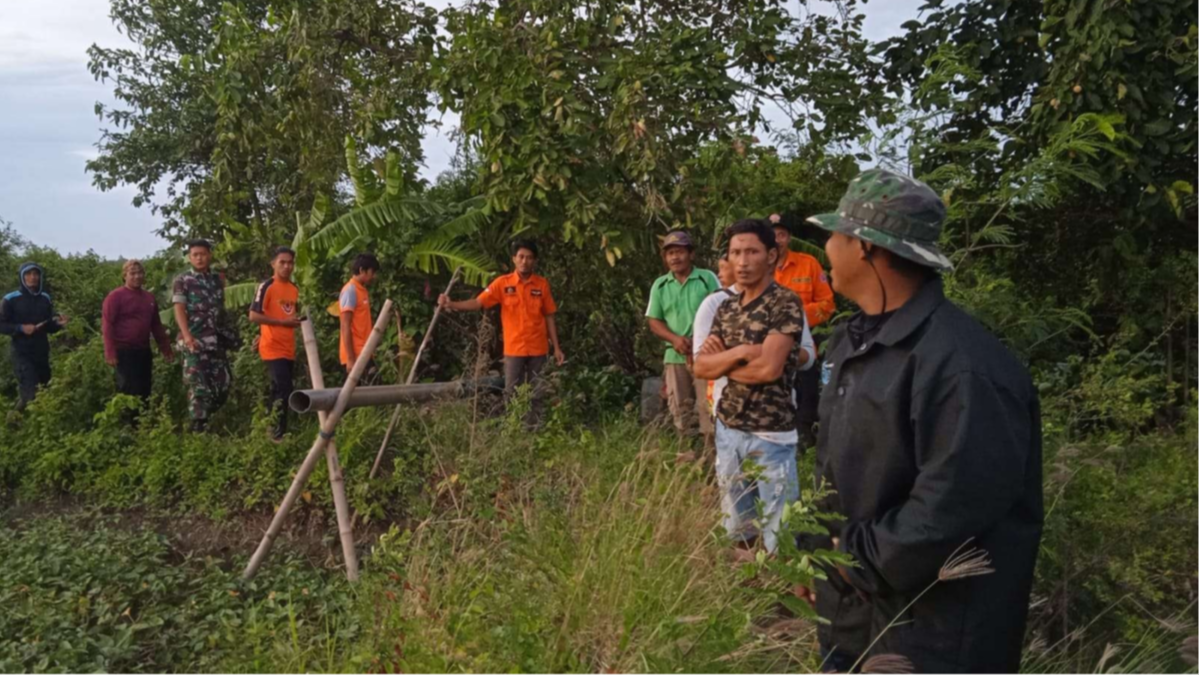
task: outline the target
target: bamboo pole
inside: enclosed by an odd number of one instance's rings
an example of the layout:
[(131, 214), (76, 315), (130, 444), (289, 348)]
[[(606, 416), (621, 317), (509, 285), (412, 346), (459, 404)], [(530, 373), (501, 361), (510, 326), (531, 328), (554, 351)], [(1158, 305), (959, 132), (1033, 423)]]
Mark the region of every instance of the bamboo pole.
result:
[(366, 368), (376, 349), (389, 319), (392, 303), (386, 300), (372, 331), (348, 376), (334, 409), (329, 412), (320, 426), (320, 431), (257, 549), (251, 558), (243, 574), (243, 579), (249, 579), (253, 577), (264, 560), (280, 530), (289, 510), (297, 498), (320, 457), (325, 451), (333, 437), (333, 433), (347, 407), (349, 397)]
[[(441, 313), (442, 307), (438, 305), (419, 346), (405, 384), (412, 384), (415, 379), (421, 357)], [(369, 475), (369, 479), (375, 478), (388, 443), (392, 435), (401, 411), (401, 404), (397, 404), (391, 417), (382, 442), (378, 451)], [(462, 270), (460, 265), (454, 272), (444, 292), (445, 296), (450, 293)]]
[[(345, 491), (344, 479), (335, 442), (331, 439), (325, 452), (338, 525), (339, 537), (341, 542), (348, 580), (352, 582), (358, 580), (358, 564), (352, 529), (352, 520)], [(303, 341), (307, 358), (312, 387), (323, 387), (324, 383), (315, 332), (310, 319), (305, 318), (301, 325)], [(318, 412), (319, 421), (323, 426), (327, 417), (326, 413)]]
[[(414, 361), (405, 384), (411, 384), (414, 382), (420, 360), (439, 318), (443, 309), (438, 305), (431, 320), (430, 324), (414, 357)], [(462, 270), (460, 265), (453, 274), (446, 288), (444, 294), (448, 296), (457, 280)]]
[[(400, 403), (408, 404), (439, 399), (468, 397), (478, 390), (503, 390), (503, 376), (493, 376), (479, 380), (461, 379), (453, 381), (405, 385), (357, 386), (350, 397), (347, 409), (370, 406), (393, 406)], [(340, 387), (321, 389), (304, 389), (294, 390), (288, 400), (290, 409), (299, 414), (332, 410), (340, 394)]]

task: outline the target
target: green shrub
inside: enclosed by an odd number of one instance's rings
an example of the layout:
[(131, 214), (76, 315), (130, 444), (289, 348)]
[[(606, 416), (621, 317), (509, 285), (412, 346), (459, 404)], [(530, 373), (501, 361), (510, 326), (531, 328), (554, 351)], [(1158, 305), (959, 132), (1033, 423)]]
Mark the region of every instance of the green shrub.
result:
[(180, 558), (163, 537), (149, 530), (122, 526), (113, 518), (85, 516), (39, 519), (22, 528), (0, 527), (0, 564), (6, 570), (0, 592), (0, 672), (126, 672), (279, 670), (296, 672), (322, 667), (322, 641), (350, 642), (360, 631), (349, 608), (356, 596), (345, 582), (319, 572), (302, 559), (282, 554), (256, 579), (246, 583), (211, 559)]

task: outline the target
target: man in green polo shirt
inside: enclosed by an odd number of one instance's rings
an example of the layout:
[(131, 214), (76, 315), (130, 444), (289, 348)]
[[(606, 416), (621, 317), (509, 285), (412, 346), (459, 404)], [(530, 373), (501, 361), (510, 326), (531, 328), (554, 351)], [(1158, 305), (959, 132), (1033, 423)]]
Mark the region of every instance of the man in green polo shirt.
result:
[(714, 272), (694, 267), (694, 244), (686, 232), (676, 230), (668, 233), (662, 244), (662, 257), (669, 271), (653, 283), (646, 315), (651, 332), (668, 344), (665, 352), (663, 376), (667, 389), (669, 407), (676, 427), (683, 436), (695, 436), (697, 420), (699, 429), (707, 440), (714, 432), (712, 420), (698, 408), (703, 404), (707, 383), (694, 377), (692, 373), (692, 333), (694, 318), (701, 303), (708, 295), (721, 287)]

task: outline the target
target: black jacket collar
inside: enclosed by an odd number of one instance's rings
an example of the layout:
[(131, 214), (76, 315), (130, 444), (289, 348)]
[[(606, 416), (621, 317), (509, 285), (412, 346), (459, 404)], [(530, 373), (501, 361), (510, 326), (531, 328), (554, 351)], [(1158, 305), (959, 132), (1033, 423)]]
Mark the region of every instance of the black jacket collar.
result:
[(942, 281), (938, 278), (925, 283), (913, 298), (900, 308), (882, 328), (875, 341), (886, 346), (891, 346), (903, 340), (919, 327), (939, 306), (945, 299)]

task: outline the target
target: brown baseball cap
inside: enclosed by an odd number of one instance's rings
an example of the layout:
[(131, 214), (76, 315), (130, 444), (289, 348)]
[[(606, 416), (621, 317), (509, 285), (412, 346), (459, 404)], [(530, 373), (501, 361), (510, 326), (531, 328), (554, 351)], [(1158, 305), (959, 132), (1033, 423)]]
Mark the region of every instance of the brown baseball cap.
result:
[(664, 239), (661, 246), (662, 250), (675, 246), (682, 246), (693, 250), (695, 248), (692, 240), (687, 232), (680, 230), (675, 230), (668, 233)]

